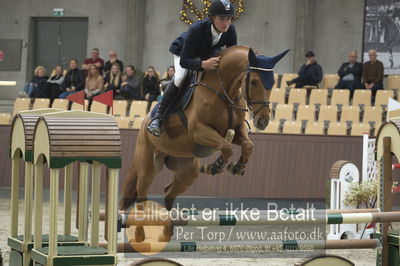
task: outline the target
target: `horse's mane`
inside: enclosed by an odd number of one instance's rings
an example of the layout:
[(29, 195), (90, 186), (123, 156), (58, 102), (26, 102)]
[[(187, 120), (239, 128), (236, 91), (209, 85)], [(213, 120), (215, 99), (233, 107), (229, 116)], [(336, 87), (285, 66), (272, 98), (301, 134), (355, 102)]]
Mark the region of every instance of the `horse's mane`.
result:
[(220, 55), (222, 57), (226, 54), (232, 51), (233, 50), (244, 50), (248, 51), (250, 48), (249, 46), (239, 45), (237, 46), (232, 46), (222, 51)]

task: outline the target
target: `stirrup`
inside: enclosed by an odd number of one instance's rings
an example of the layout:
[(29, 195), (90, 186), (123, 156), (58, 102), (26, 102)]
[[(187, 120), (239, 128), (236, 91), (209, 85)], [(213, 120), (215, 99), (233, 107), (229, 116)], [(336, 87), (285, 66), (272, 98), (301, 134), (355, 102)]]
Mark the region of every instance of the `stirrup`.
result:
[[(159, 137), (161, 135), (161, 119), (157, 117), (153, 119), (152, 119), (148, 125), (147, 128), (148, 132), (149, 132), (153, 135), (157, 137)], [(151, 124), (153, 123), (155, 119), (159, 119), (160, 121), (160, 126), (158, 127), (157, 127), (154, 125)]]

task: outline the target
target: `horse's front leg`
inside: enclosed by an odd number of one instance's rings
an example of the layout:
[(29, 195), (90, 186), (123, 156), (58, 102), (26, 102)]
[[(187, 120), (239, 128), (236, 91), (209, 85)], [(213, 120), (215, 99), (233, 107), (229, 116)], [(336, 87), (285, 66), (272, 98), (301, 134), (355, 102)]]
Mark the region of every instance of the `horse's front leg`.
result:
[(238, 162), (235, 164), (232, 163), (228, 165), (228, 169), (232, 174), (237, 175), (244, 175), (244, 169), (252, 152), (254, 145), (252, 141), (250, 139), (248, 135), (247, 125), (244, 121), (241, 126), (237, 129), (233, 143), (237, 145), (241, 146), (241, 156)]
[(221, 156), (213, 163), (205, 167), (204, 172), (213, 175), (221, 173), (225, 167), (226, 164), (229, 160), (233, 153), (232, 145), (229, 141), (224, 138), (216, 131), (212, 128), (202, 123), (198, 123), (194, 128), (190, 129), (190, 134), (195, 142), (202, 145), (216, 149), (221, 151)]

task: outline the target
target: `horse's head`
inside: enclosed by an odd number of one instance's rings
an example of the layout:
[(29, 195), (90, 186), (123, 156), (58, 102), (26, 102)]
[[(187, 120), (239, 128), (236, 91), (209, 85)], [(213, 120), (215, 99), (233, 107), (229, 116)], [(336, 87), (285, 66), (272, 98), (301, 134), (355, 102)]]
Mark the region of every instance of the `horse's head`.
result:
[(247, 101), (248, 108), (253, 112), (253, 122), (255, 127), (261, 130), (265, 129), (269, 122), (269, 113), (270, 115), (269, 100), (271, 90), (274, 84), (274, 80), (273, 69), (276, 63), (284, 57), (289, 50), (287, 50), (280, 54), (273, 57), (267, 57), (263, 55), (256, 55), (252, 49), (249, 49), (248, 59), (249, 63), (247, 75), (243, 81), (242, 85), (244, 96)]

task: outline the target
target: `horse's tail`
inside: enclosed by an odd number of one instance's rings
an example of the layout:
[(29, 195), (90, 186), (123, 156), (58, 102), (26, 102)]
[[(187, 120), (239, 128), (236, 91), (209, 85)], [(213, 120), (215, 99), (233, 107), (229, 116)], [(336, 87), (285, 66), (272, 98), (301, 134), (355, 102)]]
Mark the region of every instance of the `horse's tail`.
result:
[(120, 210), (126, 210), (130, 208), (136, 201), (137, 197), (137, 184), (138, 174), (133, 162), (127, 175), (124, 180), (122, 188), (122, 197), (120, 201)]

